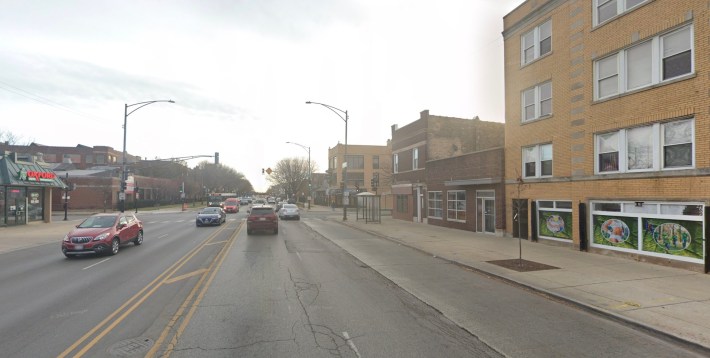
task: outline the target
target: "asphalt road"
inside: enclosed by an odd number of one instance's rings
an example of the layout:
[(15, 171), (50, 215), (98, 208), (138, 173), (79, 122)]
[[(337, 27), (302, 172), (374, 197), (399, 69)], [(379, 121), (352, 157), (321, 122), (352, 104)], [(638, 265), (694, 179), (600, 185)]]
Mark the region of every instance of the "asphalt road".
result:
[(661, 339), (496, 280), (398, 244), (347, 227), (325, 217), (328, 213), (306, 213), (301, 221), (281, 221), (278, 235), (266, 234), (247, 235), (242, 221), (246, 210), (229, 216), (228, 224), (217, 227), (195, 228), (194, 213), (140, 214), (146, 228), (144, 246), (127, 245), (114, 257), (94, 256), (65, 260), (58, 243), (0, 254), (0, 350), (2, 357), (128, 357), (132, 356), (213, 357), (504, 357), (576, 356), (580, 357), (693, 356), (689, 351)]

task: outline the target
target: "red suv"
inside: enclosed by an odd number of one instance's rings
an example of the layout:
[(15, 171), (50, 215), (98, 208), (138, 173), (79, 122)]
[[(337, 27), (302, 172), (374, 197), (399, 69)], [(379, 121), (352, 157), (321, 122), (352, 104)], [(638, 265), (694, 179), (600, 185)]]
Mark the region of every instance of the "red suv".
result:
[(77, 255), (94, 253), (114, 255), (118, 253), (120, 245), (130, 242), (140, 246), (143, 242), (143, 223), (132, 214), (128, 213), (113, 213), (109, 214), (96, 214), (91, 216), (78, 225), (64, 237), (62, 244), (62, 251), (66, 257), (70, 258)]
[(255, 206), (250, 209), (249, 215), (247, 218), (247, 234), (252, 234), (256, 230), (272, 230), (273, 234), (278, 234), (278, 218), (272, 206)]

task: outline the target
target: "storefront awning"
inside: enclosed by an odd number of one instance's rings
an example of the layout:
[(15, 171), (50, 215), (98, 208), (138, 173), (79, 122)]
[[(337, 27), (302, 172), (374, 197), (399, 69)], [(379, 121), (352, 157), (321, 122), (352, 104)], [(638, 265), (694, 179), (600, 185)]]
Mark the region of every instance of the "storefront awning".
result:
[(411, 195), (412, 193), (412, 185), (411, 183), (409, 184), (399, 184), (393, 185), (391, 186), (392, 194), (407, 195)]
[(38, 164), (33, 162), (15, 162), (7, 155), (0, 158), (0, 185), (13, 186), (48, 187), (55, 187), (64, 188), (65, 184), (60, 179), (51, 169), (45, 168)]
[(502, 178), (481, 178), (479, 179), (470, 179), (458, 180), (444, 181), (444, 185), (448, 187), (451, 186), (456, 186), (479, 185), (483, 185), (498, 184), (502, 182)]

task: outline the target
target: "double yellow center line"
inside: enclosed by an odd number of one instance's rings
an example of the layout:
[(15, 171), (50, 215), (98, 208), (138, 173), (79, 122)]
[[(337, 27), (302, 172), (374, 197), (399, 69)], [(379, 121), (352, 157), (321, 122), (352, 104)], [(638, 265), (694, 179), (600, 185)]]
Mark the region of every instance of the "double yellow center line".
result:
[[(194, 248), (167, 269), (102, 321), (90, 330), (57, 357), (62, 358), (69, 356), (74, 352), (73, 357), (82, 357), (101, 340), (151, 296), (162, 286), (190, 276), (201, 275), (200, 279), (163, 331), (160, 336), (146, 356), (153, 357), (172, 332), (173, 336), (170, 340), (170, 344), (163, 355), (167, 357), (172, 351), (174, 344), (185, 329), (196, 308), (204, 295), (234, 242), (242, 226), (240, 221), (234, 233), (230, 236), (225, 245), (207, 269), (202, 269), (190, 274), (172, 277), (202, 249), (218, 242), (211, 242), (217, 235), (232, 225), (226, 225), (215, 232), (204, 242)], [(190, 310), (175, 331), (174, 329), (185, 311), (189, 306)]]

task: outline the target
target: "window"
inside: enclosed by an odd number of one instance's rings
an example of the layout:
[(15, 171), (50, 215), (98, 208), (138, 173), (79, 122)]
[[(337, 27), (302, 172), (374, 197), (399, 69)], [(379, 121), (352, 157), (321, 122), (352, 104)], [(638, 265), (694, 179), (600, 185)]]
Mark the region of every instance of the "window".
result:
[(659, 124), (623, 129), (609, 133), (595, 135), (596, 170), (598, 174), (652, 171), (690, 168), (694, 167), (694, 119), (689, 119)]
[(551, 115), (552, 113), (552, 91), (551, 82), (548, 82), (541, 84), (523, 91), (522, 100), (522, 117), (524, 122)]
[(396, 196), (396, 206), (397, 212), (402, 213), (408, 213), (408, 196), (399, 194), (397, 195)]
[(106, 164), (106, 155), (104, 154), (97, 154), (95, 158), (96, 158), (96, 164)]
[(418, 148), (413, 148), (412, 151), (412, 169), (414, 170), (418, 169), (419, 156), (418, 155)]
[(428, 191), (428, 217), (442, 219), (443, 217), (443, 210), (442, 191)]
[(379, 156), (373, 156), (372, 159), (372, 169), (379, 169)]
[(398, 154), (394, 154), (393, 157), (393, 171), (394, 173), (398, 173), (399, 172), (398, 163)]
[(594, 66), (595, 76), (595, 99), (602, 99), (630, 91), (646, 87), (689, 74), (693, 73), (693, 34), (691, 26), (686, 26), (667, 34), (659, 36), (596, 61)]
[(551, 52), (551, 20), (549, 20), (521, 36), (521, 65), (525, 65), (546, 54)]
[(447, 191), (447, 219), (454, 221), (466, 221), (466, 192), (463, 190), (457, 190), (453, 191)]
[(542, 145), (537, 145), (523, 148), (523, 175), (525, 178), (538, 177), (547, 177), (552, 176), (552, 161), (553, 157), (552, 148), (552, 144), (546, 144)]
[(348, 155), (346, 160), (348, 164), (347, 165), (348, 169), (364, 169), (364, 156), (360, 155)]
[(600, 24), (616, 16), (617, 15), (627, 11), (646, 1), (647, 0), (594, 0), (596, 9), (595, 14), (595, 25)]

